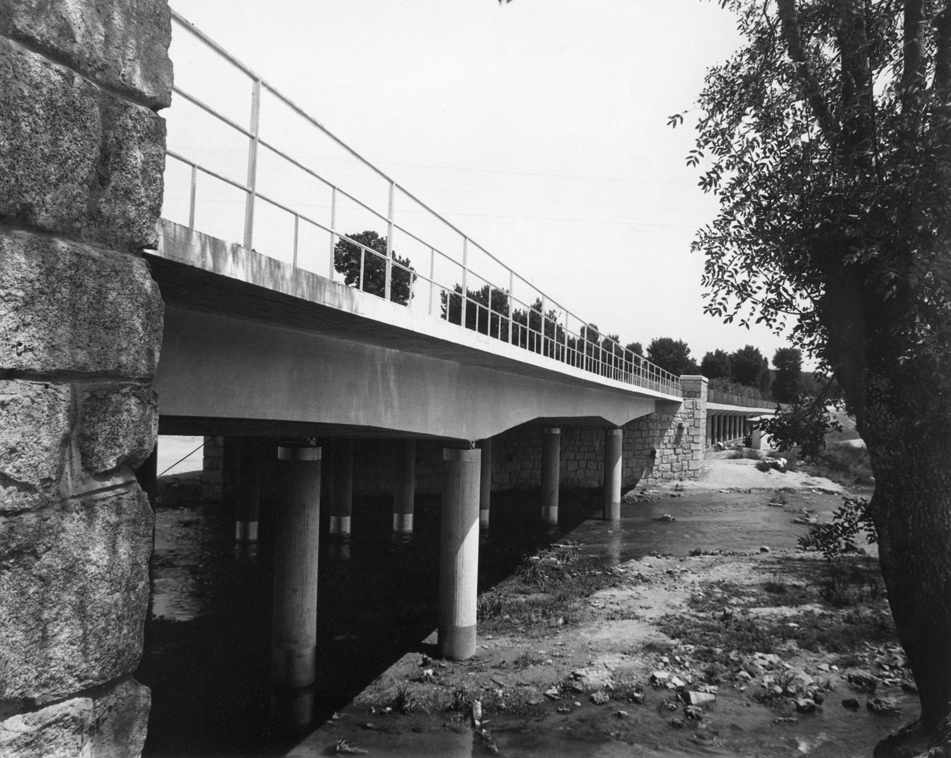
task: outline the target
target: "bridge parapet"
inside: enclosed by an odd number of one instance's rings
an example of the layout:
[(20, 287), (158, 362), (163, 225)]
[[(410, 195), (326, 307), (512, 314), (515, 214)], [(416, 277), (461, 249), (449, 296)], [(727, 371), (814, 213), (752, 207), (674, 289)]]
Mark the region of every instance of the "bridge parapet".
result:
[[(176, 106), (169, 111), (169, 143), (164, 216), (192, 231), (198, 229), (227, 243), (238, 239), (245, 250), (258, 250), (271, 257), (455, 325), (600, 376), (680, 397), (680, 379), (618, 344), (522, 277), (350, 146), (173, 10), (174, 56), (190, 54), (202, 65), (177, 67)], [(247, 160), (232, 163), (220, 160), (222, 139), (247, 149)], [(222, 67), (213, 90), (201, 90), (211, 65)], [(244, 97), (248, 115), (247, 128), (236, 121), (236, 105)], [(243, 206), (243, 219), (223, 210)], [(190, 71), (201, 74), (185, 84)]]

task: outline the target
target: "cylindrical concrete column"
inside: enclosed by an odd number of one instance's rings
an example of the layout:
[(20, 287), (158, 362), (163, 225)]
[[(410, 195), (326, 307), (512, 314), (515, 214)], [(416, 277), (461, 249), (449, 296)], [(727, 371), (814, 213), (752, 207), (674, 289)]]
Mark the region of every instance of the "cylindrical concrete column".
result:
[(411, 439), (400, 440), (397, 467), (396, 489), (394, 493), (392, 526), (394, 533), (398, 535), (411, 535), (414, 530), (414, 512), (416, 477), (416, 440)]
[(272, 681), (276, 686), (289, 688), (304, 687), (314, 683), (316, 654), (318, 561), (321, 449), (316, 447), (283, 447), (278, 448), (279, 473), (284, 489), (275, 512), (274, 575), (274, 604), (272, 634)]
[(604, 477), (603, 494), (604, 498), (603, 519), (617, 522), (620, 518), (622, 475), (622, 461), (623, 431), (619, 428), (605, 430), (604, 455)]
[(489, 529), (490, 517), (492, 474), (492, 447), (493, 443), (492, 438), (484, 438), (480, 444), (481, 457), (480, 470), (480, 495), (479, 516), (480, 528)]
[(560, 478), (560, 428), (544, 428), (543, 433), (541, 472), (542, 520), (546, 525), (558, 525), (559, 488)]
[(353, 443), (351, 439), (336, 439), (333, 444), (331, 464), (331, 482), (330, 505), (329, 534), (334, 538), (344, 540), (349, 539), (351, 531), (352, 497), (353, 489)]
[(443, 456), (447, 465), (443, 488), (441, 517), (440, 568), (438, 626), (438, 649), (443, 657), (452, 660), (466, 660), (476, 652), (476, 629), (478, 576), (480, 463), (481, 455), (479, 450), (445, 449)]
[(235, 540), (239, 542), (254, 543), (258, 541), (259, 516), (260, 512), (261, 452), (257, 439), (250, 437), (240, 437), (236, 441), (237, 463), (237, 487), (235, 505)]

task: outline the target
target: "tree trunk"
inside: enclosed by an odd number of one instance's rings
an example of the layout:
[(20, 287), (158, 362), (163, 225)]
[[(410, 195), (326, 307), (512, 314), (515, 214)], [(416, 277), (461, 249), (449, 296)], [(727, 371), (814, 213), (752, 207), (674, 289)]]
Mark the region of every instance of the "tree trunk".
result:
[(899, 396), (897, 404), (877, 400), (875, 391), (867, 389), (867, 441), (876, 478), (871, 514), (878, 534), (881, 568), (898, 634), (910, 664), (920, 693), (922, 726), (938, 742), (951, 745), (951, 419), (927, 397), (928, 386), (921, 376), (915, 388)]

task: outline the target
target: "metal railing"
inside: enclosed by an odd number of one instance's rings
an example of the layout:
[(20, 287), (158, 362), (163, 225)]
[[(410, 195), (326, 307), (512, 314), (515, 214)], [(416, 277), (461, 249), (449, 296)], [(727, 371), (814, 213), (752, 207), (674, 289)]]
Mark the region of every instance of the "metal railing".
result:
[[(209, 177), (244, 194), (243, 248), (254, 249), (255, 223), (263, 204), (284, 214), (292, 225), (291, 264), (298, 267), (301, 236), (307, 228), (329, 235), (328, 263), (321, 273), (359, 289), (419, 309), (450, 322), (575, 367), (625, 383), (681, 396), (680, 379), (595, 331), (592, 327), (535, 287), (362, 156), (201, 31), (173, 10), (174, 26), (186, 32), (249, 80), (251, 86), (250, 125), (246, 128), (176, 83), (173, 93), (247, 141), (246, 173), (242, 181), (169, 148), (166, 155), (189, 169), (187, 220), (189, 229), (195, 230), (200, 177)], [(262, 95), (272, 96), (303, 123), (328, 138), (358, 164), (387, 185), (387, 205), (385, 214), (346, 190), (306, 162), (262, 135)], [(329, 218), (323, 221), (263, 191), (258, 172), (263, 152), (330, 190)], [(461, 260), (427, 241), (395, 220), (397, 192), (450, 231), (461, 243)], [(340, 231), (338, 214), (344, 201), (386, 227), (386, 236), (368, 244)], [(425, 252), (428, 275), (416, 269), (409, 258), (402, 259), (394, 252), (395, 233)], [(479, 253), (496, 272), (495, 277), (471, 263), (472, 253)], [(420, 301), (414, 289), (419, 282), (428, 284), (428, 299)], [(437, 265), (455, 270), (455, 276), (436, 275)], [(516, 297), (516, 286), (530, 291), (529, 296)]]

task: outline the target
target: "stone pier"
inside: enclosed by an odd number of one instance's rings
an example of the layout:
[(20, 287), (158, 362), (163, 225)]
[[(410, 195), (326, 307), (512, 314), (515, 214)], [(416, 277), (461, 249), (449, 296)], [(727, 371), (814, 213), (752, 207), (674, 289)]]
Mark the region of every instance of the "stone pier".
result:
[(141, 656), (149, 590), (148, 569), (154, 515), (134, 473), (151, 455), (157, 436), (157, 398), (152, 386), (162, 340), (164, 305), (139, 250), (156, 244), (155, 227), (162, 204), (165, 123), (155, 112), (170, 103), (172, 72), (167, 53), (170, 37), (169, 9), (163, 0), (52, 0), (40, 7), (25, 0), (7, 0), (0, 8), (0, 58), (4, 83), (0, 91), (0, 443), (0, 753), (7, 758), (27, 756), (137, 756), (143, 748), (150, 701), (149, 690), (130, 678)]

